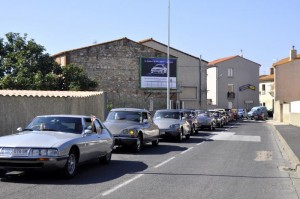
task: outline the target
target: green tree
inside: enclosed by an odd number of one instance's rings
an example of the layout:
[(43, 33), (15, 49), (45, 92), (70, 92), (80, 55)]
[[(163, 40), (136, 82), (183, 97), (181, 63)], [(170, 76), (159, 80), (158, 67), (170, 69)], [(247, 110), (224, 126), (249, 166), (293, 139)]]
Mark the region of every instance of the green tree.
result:
[(4, 38), (0, 38), (0, 89), (38, 90), (94, 90), (97, 86), (97, 82), (89, 79), (85, 74), (83, 70), (75, 65), (72, 65), (64, 67), (60, 67), (48, 53), (44, 53), (45, 49), (44, 47), (36, 43), (33, 39), (27, 41), (27, 33), (23, 37), (18, 33), (6, 33), (6, 41)]

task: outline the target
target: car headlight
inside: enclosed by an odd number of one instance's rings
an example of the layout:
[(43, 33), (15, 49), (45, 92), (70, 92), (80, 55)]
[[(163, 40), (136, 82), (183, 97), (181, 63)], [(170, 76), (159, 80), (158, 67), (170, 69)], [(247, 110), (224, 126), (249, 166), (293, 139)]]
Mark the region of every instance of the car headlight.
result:
[(0, 155), (7, 156), (9, 156), (13, 154), (13, 148), (6, 148), (2, 147), (4, 148), (0, 148)]
[(42, 149), (34, 148), (36, 149), (32, 149), (30, 155), (30, 156), (39, 157), (45, 157), (49, 156), (50, 157), (58, 156), (59, 154), (57, 149)]
[(123, 129), (121, 132), (121, 134), (131, 135), (135, 135), (136, 131), (135, 129)]
[(175, 129), (180, 128), (180, 124), (173, 124), (169, 126), (171, 127), (169, 128), (171, 128)]

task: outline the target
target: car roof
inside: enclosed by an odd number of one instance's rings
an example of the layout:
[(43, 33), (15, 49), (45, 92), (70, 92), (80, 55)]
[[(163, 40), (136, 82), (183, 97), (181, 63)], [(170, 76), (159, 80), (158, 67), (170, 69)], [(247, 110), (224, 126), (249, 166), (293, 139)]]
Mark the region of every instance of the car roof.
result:
[(181, 109), (159, 109), (161, 110), (157, 110), (156, 112), (185, 112)]
[(65, 114), (57, 114), (53, 115), (39, 115), (35, 117), (66, 117), (81, 118), (89, 118), (92, 116), (83, 115), (79, 115)]
[(125, 111), (134, 112), (132, 111), (139, 112), (148, 112), (149, 114), (149, 111), (145, 109), (135, 108), (113, 108), (115, 109), (111, 109), (111, 111)]

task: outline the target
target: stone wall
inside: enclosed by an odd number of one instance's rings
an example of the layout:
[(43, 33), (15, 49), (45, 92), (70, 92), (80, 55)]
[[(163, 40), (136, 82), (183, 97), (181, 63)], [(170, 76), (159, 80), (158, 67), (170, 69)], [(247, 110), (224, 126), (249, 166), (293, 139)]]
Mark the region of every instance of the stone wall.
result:
[(98, 88), (107, 92), (107, 104), (111, 107), (115, 108), (120, 107), (132, 107), (150, 109), (150, 99), (153, 98), (154, 104), (154, 109), (166, 108), (166, 91), (156, 92), (151, 92), (140, 89), (140, 57), (167, 57), (165, 53), (161, 52), (125, 38), (123, 39), (91, 46), (73, 50), (53, 56), (57, 60), (65, 56), (68, 63), (67, 64), (73, 63), (83, 68), (90, 78), (96, 80), (98, 83)]

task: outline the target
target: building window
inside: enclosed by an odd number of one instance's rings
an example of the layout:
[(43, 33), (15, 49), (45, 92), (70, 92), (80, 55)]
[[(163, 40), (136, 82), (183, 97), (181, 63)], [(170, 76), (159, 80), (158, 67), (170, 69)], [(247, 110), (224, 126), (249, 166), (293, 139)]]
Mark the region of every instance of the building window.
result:
[(233, 77), (233, 68), (228, 68), (228, 77)]
[(266, 91), (266, 87), (265, 84), (262, 84), (262, 95), (264, 95)]
[(228, 84), (228, 88), (227, 97), (229, 99), (234, 99), (235, 97), (235, 93), (233, 91), (233, 84)]
[(228, 84), (228, 92), (233, 92), (233, 84)]

